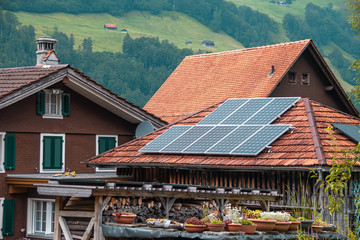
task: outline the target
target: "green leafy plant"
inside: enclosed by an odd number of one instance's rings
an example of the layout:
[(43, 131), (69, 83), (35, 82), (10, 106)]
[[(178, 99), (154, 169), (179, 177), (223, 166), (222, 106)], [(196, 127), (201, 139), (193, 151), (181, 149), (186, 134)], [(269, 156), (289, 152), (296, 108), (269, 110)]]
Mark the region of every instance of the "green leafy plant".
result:
[(298, 229), (297, 232), (297, 238), (295, 239), (300, 240), (315, 240), (315, 239), (314, 235), (308, 235), (300, 229)]
[(211, 221), (211, 223), (216, 224), (222, 224), (222, 221), (219, 219), (215, 219)]
[(243, 225), (254, 225), (254, 223), (252, 221), (244, 219), (240, 220), (240, 223)]

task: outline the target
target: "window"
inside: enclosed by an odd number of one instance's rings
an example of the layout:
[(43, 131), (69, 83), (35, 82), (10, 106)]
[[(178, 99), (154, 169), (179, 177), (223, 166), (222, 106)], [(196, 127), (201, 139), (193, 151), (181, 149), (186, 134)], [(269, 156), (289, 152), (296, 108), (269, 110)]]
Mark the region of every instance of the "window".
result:
[[(118, 140), (116, 135), (97, 135), (96, 140), (96, 155), (100, 154), (109, 150), (116, 147), (117, 145), (117, 140)], [(117, 169), (115, 168), (111, 168), (99, 167), (95, 170), (100, 171), (114, 171)]]
[(62, 119), (64, 115), (65, 116), (69, 116), (70, 114), (70, 94), (66, 93), (63, 93), (63, 91), (59, 89), (46, 89), (43, 91), (41, 91), (37, 93), (37, 114), (41, 115), (45, 118), (58, 118)]
[(304, 85), (310, 85), (310, 75), (309, 73), (305, 73), (303, 74), (302, 75), (301, 84)]
[(289, 83), (295, 83), (296, 85), (297, 81), (296, 76), (296, 73), (292, 72), (289, 72), (288, 75), (288, 79)]
[(15, 169), (15, 155), (16, 139), (16, 135), (11, 134), (7, 134), (2, 132), (0, 134), (0, 172), (5, 172), (5, 169)]
[(41, 145), (40, 154), (40, 173), (47, 172), (64, 172), (65, 160), (65, 134), (41, 134), (40, 140), (41, 138), (40, 147)]
[(54, 233), (55, 208), (55, 201), (51, 199), (33, 199), (29, 198), (28, 201), (28, 205), (27, 228), (27, 235), (32, 235), (52, 238)]

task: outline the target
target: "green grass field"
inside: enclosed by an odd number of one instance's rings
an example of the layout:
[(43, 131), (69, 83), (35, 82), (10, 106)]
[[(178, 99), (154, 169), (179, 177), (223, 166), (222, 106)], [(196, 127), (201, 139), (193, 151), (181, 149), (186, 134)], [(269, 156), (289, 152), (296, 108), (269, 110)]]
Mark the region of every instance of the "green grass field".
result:
[[(160, 40), (167, 40), (180, 48), (191, 48), (195, 51), (202, 50), (215, 52), (243, 48), (243, 45), (227, 35), (223, 33), (215, 33), (194, 19), (189, 17), (184, 14), (175, 12), (165, 12), (158, 16), (151, 15), (147, 13), (139, 12), (132, 12), (120, 18), (114, 17), (108, 14), (83, 14), (75, 15), (62, 13), (38, 14), (23, 12), (13, 12), (22, 24), (27, 25), (33, 25), (36, 30), (36, 36), (51, 35), (55, 26), (61, 31), (68, 35), (73, 34), (75, 39), (75, 49), (81, 44), (84, 38), (92, 37), (93, 43), (93, 51), (107, 51), (116, 52), (121, 51), (123, 39), (125, 35), (119, 32), (104, 30), (104, 24), (116, 24), (119, 30), (126, 28), (131, 37), (136, 38), (143, 36), (152, 37), (159, 37)], [(216, 48), (208, 48), (201, 46), (202, 40), (213, 40), (215, 44)], [(186, 41), (192, 41), (191, 47), (185, 44)]]
[(242, 5), (243, 6), (247, 6), (258, 11), (268, 15), (276, 21), (278, 22), (282, 22), (283, 17), (288, 13), (301, 18), (304, 19), (306, 5), (311, 2), (321, 7), (326, 7), (330, 3), (332, 3), (334, 9), (344, 9), (348, 8), (345, 5), (348, 0), (315, 0), (317, 1), (311, 0), (293, 0), (293, 3), (287, 7), (283, 7), (275, 5), (270, 3), (270, 0), (226, 0), (234, 3), (238, 6)]

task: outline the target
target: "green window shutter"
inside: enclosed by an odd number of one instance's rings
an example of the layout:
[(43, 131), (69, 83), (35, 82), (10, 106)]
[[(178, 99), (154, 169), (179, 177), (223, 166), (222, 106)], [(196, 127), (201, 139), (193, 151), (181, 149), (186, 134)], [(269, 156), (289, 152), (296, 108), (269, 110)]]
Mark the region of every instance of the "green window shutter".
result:
[(45, 114), (45, 92), (43, 91), (41, 91), (37, 93), (37, 98), (36, 113), (39, 115), (41, 115)]
[(43, 139), (43, 169), (47, 170), (51, 170), (62, 169), (63, 163), (62, 148), (63, 150), (63, 139), (62, 137), (54, 136), (44, 136)]
[(5, 155), (4, 164), (4, 168), (9, 170), (14, 169), (15, 169), (15, 162), (16, 144), (16, 135), (8, 134), (6, 134), (5, 137)]
[(109, 150), (113, 148), (115, 148), (116, 144), (116, 138), (114, 137), (99, 137), (98, 140), (98, 152), (99, 154)]
[(13, 235), (14, 233), (14, 227), (15, 209), (15, 200), (4, 200), (3, 207), (3, 222), (2, 235), (5, 236)]
[(62, 96), (62, 115), (65, 116), (70, 116), (70, 94), (66, 93), (65, 92)]

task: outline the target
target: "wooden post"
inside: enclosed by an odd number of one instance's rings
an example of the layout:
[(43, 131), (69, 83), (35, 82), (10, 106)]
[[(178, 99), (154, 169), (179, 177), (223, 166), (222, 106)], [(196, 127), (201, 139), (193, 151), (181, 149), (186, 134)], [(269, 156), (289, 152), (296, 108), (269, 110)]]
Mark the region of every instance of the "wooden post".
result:
[(94, 230), (94, 240), (102, 240), (103, 238), (101, 225), (102, 223), (102, 214), (103, 200), (103, 196), (95, 196), (95, 211), (94, 215), (95, 219)]
[(55, 203), (55, 211), (54, 228), (54, 240), (60, 240), (61, 238), (61, 230), (59, 224), (59, 212), (62, 208), (62, 197), (60, 196), (56, 196)]

